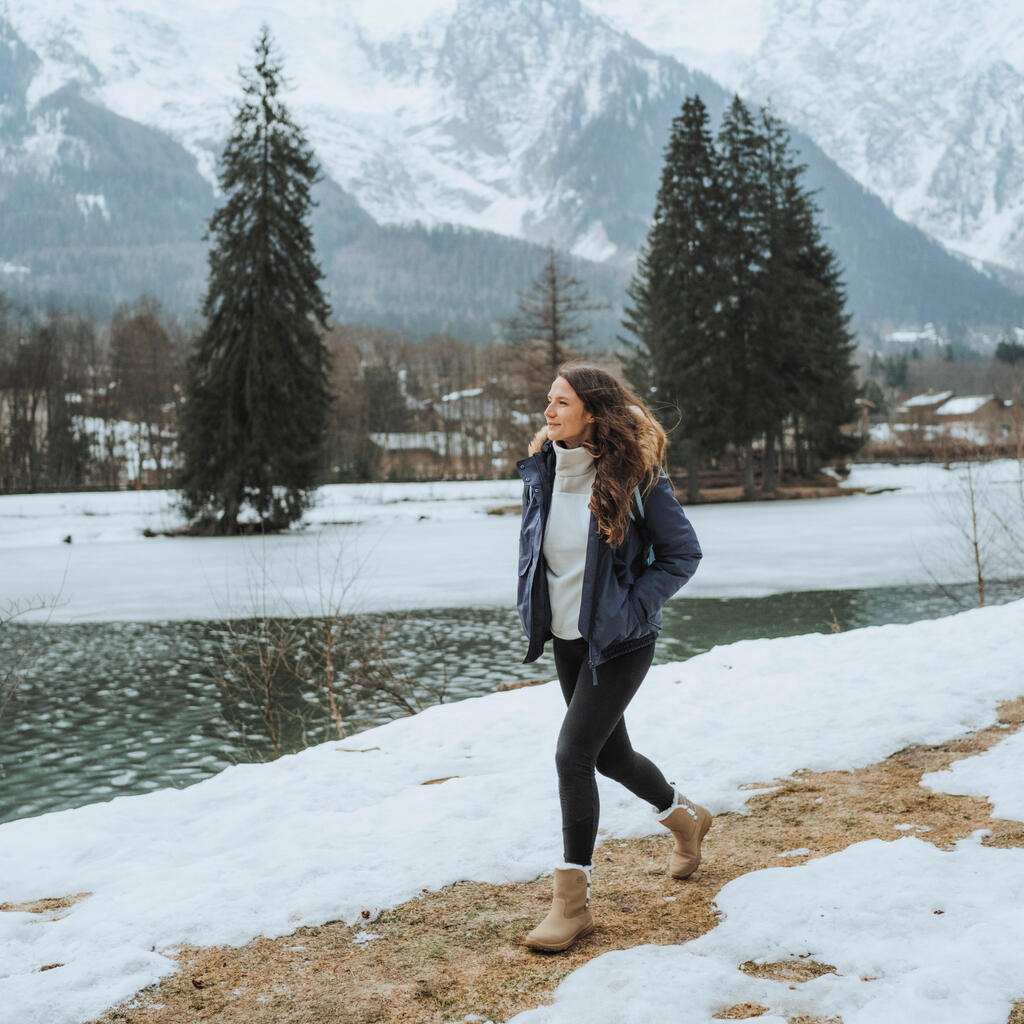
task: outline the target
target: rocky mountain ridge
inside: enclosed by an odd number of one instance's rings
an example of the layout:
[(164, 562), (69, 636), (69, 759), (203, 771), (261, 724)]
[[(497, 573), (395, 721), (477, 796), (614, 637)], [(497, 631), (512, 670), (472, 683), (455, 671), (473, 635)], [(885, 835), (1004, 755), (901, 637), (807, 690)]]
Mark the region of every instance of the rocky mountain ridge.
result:
[(732, 0), (682, 9), (672, 0), (650, 0), (640, 10), (619, 0), (589, 0), (593, 7), (649, 45), (703, 70), (760, 103), (770, 99), (780, 115), (815, 140), (829, 157), (888, 204), (898, 216), (925, 230), (949, 248), (976, 260), (1024, 272), (1024, 7), (1016, 0), (920, 0), (912, 4), (889, 0)]
[[(245, 63), (260, 19), (272, 22), (294, 87), (289, 106), (306, 128), (326, 173), (316, 223), (318, 245), (337, 313), (349, 317), (390, 315), (400, 325), (434, 329), (455, 323), (459, 307), (473, 306), (479, 330), (510, 309), (541, 261), (531, 243), (551, 242), (578, 255), (581, 275), (616, 306), (646, 232), (670, 123), (686, 94), (699, 90), (716, 118), (729, 97), (715, 81), (649, 49), (575, 0), (438, 0), (413, 6), (404, 0), (340, 4), (311, 0), (295, 11), (273, 2), (231, 8), (186, 0), (155, 15), (144, 2), (50, 0), (46, 7), (9, 0), (0, 19), (0, 267), (14, 267), (0, 281), (65, 294), (133, 297), (143, 290), (192, 309), (202, 286), (205, 220), (214, 206), (214, 168), (238, 93), (237, 66)], [(803, 136), (796, 137), (847, 276), (852, 307), (862, 321), (967, 318), (1015, 319), (1020, 307), (997, 282), (946, 256), (924, 237), (903, 225)]]

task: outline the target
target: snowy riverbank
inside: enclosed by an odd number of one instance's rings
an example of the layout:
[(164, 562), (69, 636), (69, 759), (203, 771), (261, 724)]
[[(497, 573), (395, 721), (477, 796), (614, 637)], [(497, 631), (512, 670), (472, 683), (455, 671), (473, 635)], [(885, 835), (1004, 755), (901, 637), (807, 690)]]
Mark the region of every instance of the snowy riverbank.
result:
[[(446, 705), (267, 765), (241, 765), (185, 790), (166, 790), (0, 825), (0, 904), (90, 893), (60, 915), (0, 912), (0, 1020), (5, 1024), (78, 1024), (174, 969), (164, 951), (182, 943), (242, 943), (258, 934), (285, 935), (302, 924), (361, 917), (462, 878), (504, 883), (545, 873), (560, 857), (552, 759), (561, 701), (553, 684)], [(812, 1005), (823, 1015), (841, 1015), (846, 1024), (893, 1019), (989, 1023), (1006, 1018), (1010, 999), (1024, 995), (1018, 956), (1024, 941), (1024, 851), (985, 849), (973, 841), (943, 852), (916, 838), (871, 842), (802, 865), (745, 875), (721, 890), (722, 924), (703, 938), (679, 947), (643, 948), (601, 957), (563, 983), (554, 1005), (521, 1015), (521, 1021), (670, 1020), (682, 985), (695, 1021), (755, 996), (780, 1013)], [(939, 742), (992, 723), (996, 705), (1023, 692), (1024, 601), (933, 621), (825, 635), (739, 642), (651, 672), (628, 715), (634, 741), (716, 813), (742, 811), (752, 783), (769, 783), (800, 769), (849, 769), (875, 762), (910, 744)], [(1007, 781), (1024, 772), (1024, 746), (1017, 739), (927, 780), (936, 788), (998, 795), (1001, 814), (1022, 814)], [(827, 975), (792, 991), (784, 984), (749, 978), (735, 969), (742, 960), (808, 954), (836, 965), (842, 977)], [(644, 835), (654, 831), (648, 809), (613, 784), (602, 782), (602, 837)], [(674, 983), (650, 985), (651, 970)]]
[[(255, 614), (317, 614), (333, 608), (370, 611), (434, 607), (509, 606), (514, 603), (518, 515), (487, 515), (491, 509), (518, 505), (522, 487), (516, 480), (459, 483), (336, 485), (322, 488), (302, 530), (267, 538), (174, 538), (142, 535), (182, 525), (170, 492), (108, 492), (84, 494), (0, 496), (0, 607), (56, 597), (58, 608), (33, 615), (63, 621), (214, 619)], [(974, 572), (964, 543), (950, 523), (949, 510), (963, 473), (935, 465), (893, 466), (856, 466), (846, 485), (887, 492), (813, 500), (696, 506), (688, 511), (706, 553), (701, 569), (683, 593), (687, 598), (757, 596), (796, 590), (842, 589), (971, 581)], [(1003, 461), (986, 468), (986, 480), (995, 494), (1013, 494), (1020, 467)]]

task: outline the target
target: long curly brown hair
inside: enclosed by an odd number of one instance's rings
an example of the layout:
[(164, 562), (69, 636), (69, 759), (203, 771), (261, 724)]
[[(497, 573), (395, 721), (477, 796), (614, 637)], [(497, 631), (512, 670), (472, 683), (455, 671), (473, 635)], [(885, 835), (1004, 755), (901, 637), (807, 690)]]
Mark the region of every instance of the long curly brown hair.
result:
[(594, 456), (596, 473), (589, 506), (595, 517), (598, 531), (610, 545), (616, 546), (624, 540), (629, 525), (631, 504), (635, 487), (648, 491), (656, 481), (665, 457), (667, 441), (664, 430), (639, 397), (611, 372), (596, 365), (585, 363), (567, 363), (559, 368), (559, 375), (567, 381), (583, 403), (585, 410), (594, 417), (592, 437), (583, 445)]

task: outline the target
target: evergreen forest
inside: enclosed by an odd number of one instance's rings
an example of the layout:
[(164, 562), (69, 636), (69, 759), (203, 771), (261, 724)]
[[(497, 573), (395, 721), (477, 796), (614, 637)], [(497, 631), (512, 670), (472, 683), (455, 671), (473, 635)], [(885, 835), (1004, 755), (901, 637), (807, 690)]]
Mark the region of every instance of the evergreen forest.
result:
[(763, 492), (776, 490), (781, 447), (790, 446), (797, 474), (806, 478), (826, 460), (851, 454), (860, 442), (840, 429), (855, 419), (857, 391), (851, 335), (840, 266), (823, 239), (818, 213), (785, 129), (767, 108), (754, 115), (737, 95), (713, 138), (708, 112), (699, 95), (688, 97), (673, 124), (650, 231), (629, 288), (624, 325), (631, 354), (626, 366), (628, 378), (672, 430), (674, 461), (686, 471), (690, 498), (695, 500), (701, 472), (732, 449), (743, 454), (745, 494), (752, 498), (759, 475)]

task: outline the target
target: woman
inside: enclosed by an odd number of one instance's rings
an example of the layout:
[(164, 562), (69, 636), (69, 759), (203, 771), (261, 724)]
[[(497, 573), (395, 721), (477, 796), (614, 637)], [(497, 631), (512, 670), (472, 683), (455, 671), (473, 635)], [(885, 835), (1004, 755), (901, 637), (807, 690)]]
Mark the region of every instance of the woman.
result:
[(549, 637), (567, 710), (559, 735), (556, 754), (565, 862), (554, 870), (554, 894), (550, 913), (525, 939), (530, 949), (560, 951), (594, 929), (587, 898), (599, 813), (595, 768), (651, 804), (658, 818), (676, 837), (669, 870), (674, 878), (687, 878), (699, 866), (701, 841), (711, 825), (710, 812), (677, 793), (654, 763), (632, 749), (622, 715), (650, 667), (664, 602), (692, 576), (702, 555), (697, 540), (663, 470), (666, 434), (641, 401), (613, 375), (595, 365), (563, 365), (549, 392), (545, 426), (533, 440), (528, 458), (517, 464), (525, 485), (520, 539), (518, 606), (530, 646), (525, 661), (538, 659)]

